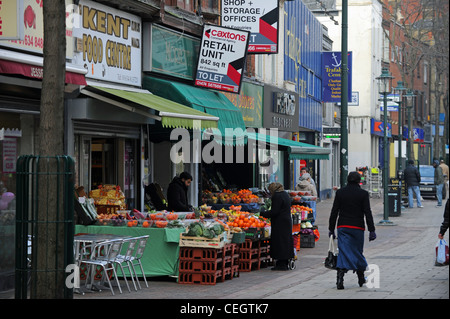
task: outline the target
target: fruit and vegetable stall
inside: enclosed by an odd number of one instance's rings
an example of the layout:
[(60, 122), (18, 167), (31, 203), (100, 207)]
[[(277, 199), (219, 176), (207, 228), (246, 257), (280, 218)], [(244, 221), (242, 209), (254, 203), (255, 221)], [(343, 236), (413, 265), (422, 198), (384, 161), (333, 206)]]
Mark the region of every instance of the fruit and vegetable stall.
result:
[[(143, 212), (134, 209), (128, 211), (124, 205), (124, 198), (120, 188), (112, 186), (102, 186), (100, 191), (90, 192), (89, 196), (84, 196), (76, 213), (90, 215), (76, 226), (75, 233), (113, 234), (137, 237), (145, 235), (150, 235), (142, 260), (145, 276), (177, 276), (179, 284), (213, 284), (238, 277), (240, 272), (252, 271), (271, 265), (270, 249), (271, 221), (259, 214), (261, 208), (270, 209), (270, 199), (255, 194), (250, 190), (246, 189), (233, 192), (226, 189), (217, 194), (206, 193), (204, 203), (192, 212), (176, 212), (151, 210)], [(292, 199), (291, 213), (293, 220), (293, 236), (298, 239), (293, 248), (296, 252), (302, 247), (315, 247), (310, 243), (311, 237), (307, 237), (308, 243), (301, 245), (302, 234), (312, 236), (313, 242), (318, 239), (318, 231), (313, 225), (313, 209), (300, 199), (307, 195), (288, 191)], [(220, 209), (213, 209), (216, 200), (223, 205)], [(250, 207), (246, 204), (258, 204)]]

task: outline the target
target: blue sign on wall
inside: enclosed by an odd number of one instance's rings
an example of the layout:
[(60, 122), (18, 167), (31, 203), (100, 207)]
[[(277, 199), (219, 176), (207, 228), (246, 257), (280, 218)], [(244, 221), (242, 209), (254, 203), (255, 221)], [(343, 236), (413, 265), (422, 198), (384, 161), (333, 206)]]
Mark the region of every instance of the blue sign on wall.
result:
[(285, 1), (284, 6), (284, 80), (294, 83), (295, 89), (299, 96), (298, 102), (299, 112), (299, 127), (309, 129), (320, 132), (322, 128), (322, 80), (321, 55), (323, 39), (322, 25), (302, 1)]
[[(342, 61), (341, 52), (322, 52), (322, 86), (323, 90), (322, 99), (323, 102), (341, 102), (341, 71)], [(351, 102), (352, 92), (352, 52), (348, 52), (348, 101)]]

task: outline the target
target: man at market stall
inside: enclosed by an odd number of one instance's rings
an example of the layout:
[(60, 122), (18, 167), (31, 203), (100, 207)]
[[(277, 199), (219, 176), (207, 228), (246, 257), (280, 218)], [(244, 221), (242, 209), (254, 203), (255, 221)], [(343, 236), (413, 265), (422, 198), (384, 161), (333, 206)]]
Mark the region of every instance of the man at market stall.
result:
[(192, 206), (188, 204), (188, 199), (187, 192), (190, 185), (193, 179), (191, 175), (187, 172), (182, 172), (179, 176), (175, 176), (169, 186), (167, 191), (168, 211), (183, 212), (193, 211)]

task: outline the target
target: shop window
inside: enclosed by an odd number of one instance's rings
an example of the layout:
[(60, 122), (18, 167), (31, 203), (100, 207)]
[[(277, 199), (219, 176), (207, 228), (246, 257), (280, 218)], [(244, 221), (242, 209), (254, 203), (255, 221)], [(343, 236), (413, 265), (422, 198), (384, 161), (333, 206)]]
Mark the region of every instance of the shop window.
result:
[(259, 168), (259, 184), (262, 188), (267, 187), (270, 183), (275, 182), (279, 183), (284, 184), (283, 165), (283, 153), (276, 150), (260, 149), (258, 150)]

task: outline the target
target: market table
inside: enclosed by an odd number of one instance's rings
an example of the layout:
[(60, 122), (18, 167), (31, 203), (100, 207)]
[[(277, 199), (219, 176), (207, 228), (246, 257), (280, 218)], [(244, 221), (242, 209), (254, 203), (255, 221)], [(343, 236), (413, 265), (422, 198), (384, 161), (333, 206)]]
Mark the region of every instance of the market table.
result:
[(89, 225), (91, 226), (75, 225), (75, 234), (85, 233), (96, 234), (110, 234), (135, 237), (149, 235), (149, 237), (142, 260), (144, 271), (146, 277), (153, 276), (178, 276), (179, 243), (180, 233), (184, 232), (185, 228), (150, 228), (138, 227), (116, 226), (105, 226)]
[(239, 203), (237, 204), (213, 204), (211, 205), (211, 209), (215, 210), (219, 210), (223, 208), (228, 209), (230, 209), (231, 206), (241, 206), (241, 211), (247, 211), (249, 212), (253, 210), (259, 210), (261, 205), (257, 203), (248, 203), (250, 204), (244, 203)]

